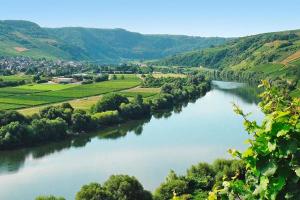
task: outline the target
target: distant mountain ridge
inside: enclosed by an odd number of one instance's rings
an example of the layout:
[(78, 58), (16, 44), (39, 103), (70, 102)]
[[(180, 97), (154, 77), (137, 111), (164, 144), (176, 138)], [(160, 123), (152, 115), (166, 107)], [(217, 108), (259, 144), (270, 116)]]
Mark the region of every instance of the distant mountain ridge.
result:
[(18, 20), (4, 20), (0, 22), (0, 56), (27, 56), (37, 58), (41, 58), (75, 60), (86, 60), (110, 63), (113, 62), (119, 62), (125, 60), (139, 59), (143, 60), (148, 59), (156, 59), (161, 58), (179, 53), (196, 49), (201, 49), (222, 44), (231, 39), (215, 37), (210, 38), (175, 35), (149, 35), (132, 32), (127, 31), (123, 29), (108, 29), (86, 28), (77, 27), (55, 28), (43, 28), (33, 22)]

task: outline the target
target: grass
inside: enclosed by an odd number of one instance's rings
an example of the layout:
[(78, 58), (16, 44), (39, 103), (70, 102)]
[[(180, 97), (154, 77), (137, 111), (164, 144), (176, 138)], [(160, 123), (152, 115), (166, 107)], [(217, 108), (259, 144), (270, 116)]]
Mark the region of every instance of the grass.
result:
[(69, 100), (69, 98), (59, 97), (43, 96), (31, 94), (32, 95), (19, 95), (0, 98), (0, 103), (8, 103), (24, 105), (34, 106), (43, 104), (59, 102)]
[(7, 110), (20, 109), (26, 107), (23, 105), (10, 104), (6, 103), (0, 103), (0, 110)]
[(30, 80), (33, 78), (29, 75), (12, 75), (8, 76), (0, 76), (0, 80), (1, 79), (4, 81), (17, 81), (26, 80)]
[(179, 74), (170, 73), (166, 74), (153, 74), (153, 77), (157, 78), (166, 77), (182, 78), (184, 78), (187, 76), (184, 74)]
[(265, 74), (270, 74), (280, 71), (284, 69), (284, 65), (282, 64), (277, 64), (267, 63), (269, 64), (258, 65), (251, 68), (250, 71), (261, 72)]
[(145, 98), (153, 96), (160, 92), (160, 88), (146, 88), (137, 87), (133, 88), (126, 90), (120, 92), (120, 94), (122, 94), (126, 96), (127, 97), (135, 97), (137, 95), (141, 95)]
[(4, 88), (0, 88), (0, 94), (29, 94), (42, 92), (44, 91), (36, 90), (26, 89), (15, 87), (6, 87)]
[[(132, 88), (140, 85), (141, 79), (134, 75), (117, 75), (118, 79), (96, 83), (84, 85), (74, 84), (63, 85), (59, 84), (31, 84), (14, 87), (0, 88), (0, 104), (4, 104), (0, 109), (1, 110), (12, 109), (16, 109), (23, 108), (19, 111), (26, 115), (37, 113), (40, 109), (46, 105), (53, 104), (57, 105), (63, 102), (69, 102), (74, 108), (87, 110), (100, 99), (102, 94), (114, 92), (118, 92)], [(147, 88), (142, 95), (146, 97), (154, 95), (152, 90), (151, 93), (149, 88)], [(129, 97), (134, 96), (140, 89), (129, 91), (126, 95)], [(121, 79), (121, 76), (124, 76), (124, 79)], [(11, 106), (15, 104), (15, 108)]]
[(287, 65), (287, 64), (292, 62), (298, 59), (300, 59), (300, 51), (298, 51), (293, 54), (284, 59), (281, 63), (285, 65)]
[(140, 80), (137, 78), (133, 79), (129, 78), (131, 79), (117, 80), (106, 81), (102, 82), (93, 84), (81, 85), (61, 90), (55, 91), (46, 92), (39, 95), (48, 96), (56, 96), (72, 98), (81, 98), (85, 97), (98, 95), (107, 93), (111, 92), (115, 92), (137, 86), (140, 84)]
[(118, 93), (121, 94), (127, 97), (134, 97), (138, 95), (140, 95), (145, 98), (153, 96), (157, 94), (158, 93), (153, 93), (139, 92), (122, 92)]
[(291, 64), (295, 66), (299, 66), (300, 68), (300, 58), (290, 63)]
[(28, 90), (32, 90), (45, 91), (53, 91), (65, 89), (74, 87), (79, 86), (76, 84), (27, 84), (29, 85), (24, 85), (16, 87), (17, 88)]
[(294, 97), (299, 97), (300, 99), (300, 88), (297, 88), (297, 89), (291, 92), (291, 96)]

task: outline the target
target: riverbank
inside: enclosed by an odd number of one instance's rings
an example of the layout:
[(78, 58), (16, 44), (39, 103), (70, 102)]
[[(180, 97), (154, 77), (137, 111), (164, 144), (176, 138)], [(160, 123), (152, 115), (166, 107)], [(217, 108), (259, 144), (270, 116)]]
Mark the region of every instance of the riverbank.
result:
[(206, 93), (210, 88), (210, 82), (200, 75), (191, 75), (190, 77), (184, 78), (150, 78), (143, 86), (151, 85), (153, 81), (162, 88), (160, 94), (152, 98), (144, 98), (138, 94), (132, 101), (126, 97), (119, 94), (110, 94), (103, 97), (91, 108), (91, 112), (87, 112), (83, 110), (75, 110), (70, 104), (66, 103), (59, 106), (51, 106), (44, 108), (37, 114), (30, 117), (23, 116), (22, 114), (12, 111), (5, 111), (1, 112), (2, 117), (0, 133), (0, 149), (4, 150), (36, 145), (43, 144), (47, 142), (62, 140), (68, 137), (72, 137), (105, 127), (115, 125), (121, 122), (125, 122), (129, 120), (141, 119), (149, 117), (159, 111), (172, 108), (176, 105), (182, 102), (198, 98)]
[[(129, 121), (123, 124), (117, 125), (72, 138), (29, 148), (0, 152), (0, 172), (1, 176), (0, 185), (3, 190), (0, 194), (0, 199), (12, 199), (16, 200), (33, 199), (40, 195), (48, 195), (63, 196), (68, 200), (72, 200), (83, 185), (93, 182), (103, 183), (113, 174), (126, 174), (136, 177), (142, 184), (146, 190), (153, 191), (164, 181), (170, 169), (174, 169), (178, 176), (185, 175), (186, 169), (200, 161), (211, 163), (218, 158), (232, 158), (226, 151), (230, 148), (244, 150), (247, 146), (244, 142), (248, 137), (243, 127), (243, 120), (232, 111), (232, 102), (238, 103), (246, 112), (252, 112), (251, 119), (260, 120), (263, 116), (251, 96), (235, 92), (238, 88), (242, 91), (246, 84), (230, 83), (230, 90), (227, 82), (218, 82), (218, 87), (213, 86), (205, 95), (196, 100), (185, 103), (171, 110), (166, 110), (142, 121)], [(18, 193), (13, 192), (16, 188), (20, 188)]]

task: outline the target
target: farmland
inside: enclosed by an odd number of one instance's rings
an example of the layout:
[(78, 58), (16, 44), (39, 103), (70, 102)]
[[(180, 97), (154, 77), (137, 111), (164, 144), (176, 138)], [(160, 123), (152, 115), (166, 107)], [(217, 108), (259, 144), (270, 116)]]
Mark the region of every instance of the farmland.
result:
[(23, 81), (21, 80), (27, 81), (31, 79), (32, 77), (28, 75), (24, 75), (20, 76), (21, 75), (15, 75), (5, 76), (1, 75), (0, 78), (1, 79), (4, 81)]
[(0, 88), (0, 110), (27, 108), (62, 102), (69, 101), (76, 105), (77, 104), (79, 108), (86, 108), (96, 102), (96, 99), (91, 100), (84, 97), (90, 97), (112, 92), (116, 92), (124, 90), (138, 86), (140, 84), (140, 80), (137, 76), (133, 75), (125, 75), (123, 79), (119, 75), (116, 80), (113, 80), (83, 85), (77, 84), (70, 84), (66, 85), (56, 84), (36, 84), (24, 85), (16, 87), (12, 87)]

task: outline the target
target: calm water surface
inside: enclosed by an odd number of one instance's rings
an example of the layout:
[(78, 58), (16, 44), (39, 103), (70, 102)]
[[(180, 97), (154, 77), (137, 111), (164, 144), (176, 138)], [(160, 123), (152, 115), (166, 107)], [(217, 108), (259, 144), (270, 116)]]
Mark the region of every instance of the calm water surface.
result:
[(239, 83), (214, 81), (213, 89), (197, 101), (183, 106), (162, 115), (158, 115), (147, 120), (133, 122), (83, 137), (44, 146), (7, 152), (0, 152), (0, 200), (32, 200), (39, 195), (54, 195), (63, 196), (68, 200), (74, 199), (76, 193), (82, 185), (92, 182), (103, 182), (112, 174), (129, 174), (137, 177), (147, 190), (154, 190), (160, 184), (171, 169), (183, 175), (188, 167), (201, 161), (211, 162), (217, 158), (231, 158), (227, 151), (230, 147), (242, 150), (246, 148), (244, 141), (249, 137), (243, 130), (242, 119), (232, 112), (232, 102), (238, 103), (246, 112), (252, 112), (251, 119), (261, 120), (263, 116), (257, 105), (255, 89)]

